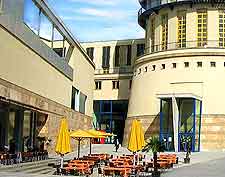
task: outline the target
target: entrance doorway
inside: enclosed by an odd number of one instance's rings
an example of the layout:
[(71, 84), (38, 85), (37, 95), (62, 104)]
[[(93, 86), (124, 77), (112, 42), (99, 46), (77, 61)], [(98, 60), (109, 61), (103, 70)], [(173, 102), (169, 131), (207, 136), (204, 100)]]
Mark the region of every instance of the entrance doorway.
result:
[[(125, 124), (125, 120), (127, 116), (128, 106), (128, 101), (126, 100), (100, 100), (98, 101), (94, 101), (94, 110), (96, 118), (97, 123), (95, 128), (97, 129), (106, 131), (108, 133), (112, 133), (116, 135), (120, 143), (121, 144), (122, 144), (124, 131)], [(105, 143), (112, 143), (115, 141), (111, 138), (107, 139), (106, 139)]]
[[(159, 102), (161, 102), (160, 111), (160, 138), (165, 144), (166, 150), (169, 151), (174, 151), (175, 149), (175, 141), (174, 137), (178, 137), (178, 151), (186, 151), (189, 147), (192, 152), (196, 152), (200, 151), (200, 137), (201, 117), (202, 103), (200, 100), (193, 98), (175, 98), (175, 102), (174, 104), (172, 98), (164, 98)], [(175, 134), (174, 123), (175, 119), (174, 118), (174, 111), (175, 107), (176, 107), (178, 111), (178, 118), (179, 116), (178, 125), (178, 130)]]

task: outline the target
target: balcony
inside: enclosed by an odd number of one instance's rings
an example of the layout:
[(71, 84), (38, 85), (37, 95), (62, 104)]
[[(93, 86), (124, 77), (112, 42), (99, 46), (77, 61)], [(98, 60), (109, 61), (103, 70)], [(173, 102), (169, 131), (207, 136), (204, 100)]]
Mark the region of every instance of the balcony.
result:
[(132, 74), (133, 72), (133, 68), (131, 67), (114, 67), (116, 68), (101, 69), (96, 69), (95, 71), (95, 75), (99, 75), (112, 74)]
[(213, 7), (214, 6), (216, 6), (218, 8), (222, 7), (224, 4), (224, 0), (139, 0), (139, 1), (142, 6), (142, 7), (138, 12), (138, 22), (141, 27), (145, 28), (145, 22), (146, 18), (153, 13), (158, 13), (159, 10), (163, 8), (168, 7), (172, 9), (173, 9), (175, 5), (184, 4), (189, 4), (192, 6), (193, 4), (202, 3), (211, 3)]
[(144, 56), (145, 55), (147, 55), (155, 53), (168, 51), (175, 50), (192, 49), (225, 49), (225, 44), (217, 40), (209, 40), (207, 41), (188, 41), (180, 43), (176, 42), (164, 44), (155, 45), (148, 48), (145, 48), (145, 54), (139, 57), (140, 58)]

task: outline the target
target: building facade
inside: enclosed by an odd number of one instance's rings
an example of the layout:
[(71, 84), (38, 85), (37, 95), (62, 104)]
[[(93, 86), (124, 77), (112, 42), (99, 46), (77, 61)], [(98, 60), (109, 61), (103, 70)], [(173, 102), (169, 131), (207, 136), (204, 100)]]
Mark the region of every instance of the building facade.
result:
[[(183, 140), (188, 137), (191, 141), (191, 151), (210, 150), (225, 150), (225, 112), (223, 100), (225, 96), (224, 90), (225, 88), (223, 76), (225, 72), (225, 10), (224, 1), (198, 0), (187, 1), (181, 0), (172, 1), (146, 0), (139, 0), (142, 8), (139, 12), (139, 24), (146, 30), (145, 49), (145, 54), (137, 59), (134, 66), (134, 73), (125, 130), (124, 139), (127, 140), (132, 120), (136, 118), (142, 121), (145, 131), (146, 138), (155, 135), (159, 135), (161, 140), (165, 142), (167, 150), (176, 151), (185, 151), (186, 145)], [(124, 141), (124, 145), (128, 142)]]
[(0, 49), (1, 56), (0, 63), (0, 147), (1, 151), (8, 146), (9, 150), (14, 143), (16, 153), (35, 149), (40, 150), (40, 144), (43, 139), (47, 140), (46, 149), (52, 154), (54, 151), (61, 118), (67, 117), (69, 122), (69, 129), (74, 130), (82, 127), (87, 129), (92, 127), (93, 102), (94, 74), (95, 66), (81, 46), (63, 23), (61, 19), (51, 10), (46, 1), (38, 0), (0, 0), (0, 36), (1, 40)]
[[(126, 117), (128, 109), (128, 100), (129, 100), (133, 74), (133, 68), (136, 57), (144, 54), (144, 39), (138, 39), (136, 40), (126, 40), (108, 41), (92, 42), (82, 43), (82, 45), (86, 50), (88, 55), (92, 59), (96, 66), (95, 73), (94, 108), (95, 118), (94, 122), (96, 129), (104, 130), (112, 133), (116, 134), (122, 144)], [(109, 139), (107, 143), (111, 143), (114, 141)]]

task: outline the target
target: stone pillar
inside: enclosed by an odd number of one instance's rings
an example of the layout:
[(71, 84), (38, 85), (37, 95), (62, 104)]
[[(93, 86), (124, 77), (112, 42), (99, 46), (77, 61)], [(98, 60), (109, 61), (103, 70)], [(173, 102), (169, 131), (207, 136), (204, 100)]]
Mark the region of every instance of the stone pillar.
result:
[(173, 115), (173, 121), (174, 137), (174, 146), (175, 152), (178, 152), (178, 142), (179, 144), (178, 139), (178, 135), (179, 119), (179, 112), (177, 102), (175, 97), (173, 95), (172, 99), (172, 103)]
[(21, 152), (22, 151), (23, 139), (23, 124), (24, 116), (24, 112), (23, 110), (19, 110), (17, 111), (16, 112), (15, 128), (15, 135), (14, 135), (16, 143), (16, 150), (17, 152)]

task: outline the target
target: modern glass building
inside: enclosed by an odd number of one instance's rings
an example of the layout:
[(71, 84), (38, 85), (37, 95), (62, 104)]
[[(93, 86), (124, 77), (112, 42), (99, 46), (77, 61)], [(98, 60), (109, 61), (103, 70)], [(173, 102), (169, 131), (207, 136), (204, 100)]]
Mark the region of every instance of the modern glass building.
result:
[[(94, 72), (95, 66), (80, 44), (74, 37), (64, 24), (62, 20), (53, 12), (46, 1), (38, 0), (0, 0), (0, 37), (1, 41), (0, 48), (1, 57), (0, 62), (0, 151), (9, 153), (14, 155), (19, 152), (26, 152), (30, 151), (34, 152), (46, 150), (51, 154), (55, 153), (55, 146), (58, 134), (61, 119), (67, 116), (69, 124), (69, 129), (74, 130), (82, 128), (88, 129), (92, 127), (93, 103)], [(71, 145), (75, 146), (74, 141)]]

